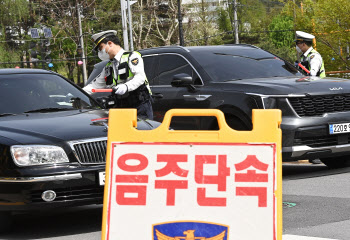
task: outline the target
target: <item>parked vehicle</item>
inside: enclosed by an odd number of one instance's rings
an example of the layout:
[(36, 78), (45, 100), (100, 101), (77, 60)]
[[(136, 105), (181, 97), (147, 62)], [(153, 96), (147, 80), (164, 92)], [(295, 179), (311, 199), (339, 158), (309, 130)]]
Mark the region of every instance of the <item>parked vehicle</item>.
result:
[[(227, 123), (235, 130), (252, 130), (252, 109), (272, 109), (276, 108), (282, 110), (282, 141), (283, 161), (293, 161), (303, 159), (319, 159), (329, 167), (342, 167), (350, 165), (350, 80), (334, 78), (316, 78), (308, 77), (299, 72), (293, 65), (276, 56), (257, 47), (249, 45), (224, 45), (220, 46), (186, 47), (173, 46), (153, 48), (140, 50), (144, 60), (146, 74), (151, 86), (154, 101), (153, 105), (155, 120), (161, 121), (166, 111), (173, 108), (212, 108), (219, 109), (224, 112)], [(215, 119), (205, 117), (197, 118), (173, 118), (171, 127), (175, 129), (218, 129)], [(104, 63), (100, 63), (90, 77), (90, 81), (101, 71)]]
[[(6, 230), (11, 221), (11, 213), (17, 211), (39, 210), (91, 204), (101, 204), (103, 199), (106, 145), (107, 145), (107, 130), (108, 110), (103, 110), (97, 102), (72, 82), (53, 72), (44, 70), (24, 69), (0, 69), (0, 214), (0, 230)], [(137, 128), (145, 130), (152, 129), (160, 124), (153, 121), (138, 121)]]

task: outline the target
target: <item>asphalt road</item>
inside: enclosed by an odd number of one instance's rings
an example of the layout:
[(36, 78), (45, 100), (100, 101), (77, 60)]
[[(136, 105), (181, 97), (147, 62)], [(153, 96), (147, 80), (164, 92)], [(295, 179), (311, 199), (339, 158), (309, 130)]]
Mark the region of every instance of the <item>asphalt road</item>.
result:
[(339, 169), (335, 170), (330, 170), (322, 164), (318, 165), (307, 164), (297, 165), (289, 164), (283, 166), (283, 200), (284, 204), (283, 213), (283, 233), (287, 234), (309, 236), (321, 238), (338, 239), (346, 240), (350, 239), (350, 168)]
[[(338, 170), (330, 170), (322, 164), (318, 165), (306, 164), (283, 164), (283, 240), (320, 240), (331, 239), (346, 240), (350, 239), (350, 168)], [(31, 215), (26, 214), (16, 215), (12, 229), (10, 233), (0, 235), (0, 239), (12, 240), (33, 239), (37, 239), (46, 240), (50, 239), (57, 240), (99, 240), (101, 232), (102, 212), (102, 205), (97, 206), (93, 206), (42, 212), (38, 212)]]

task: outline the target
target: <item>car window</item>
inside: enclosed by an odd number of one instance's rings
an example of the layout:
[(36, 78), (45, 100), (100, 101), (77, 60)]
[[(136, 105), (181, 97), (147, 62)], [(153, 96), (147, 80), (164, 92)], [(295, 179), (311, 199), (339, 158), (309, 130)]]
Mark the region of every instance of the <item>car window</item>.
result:
[(11, 75), (0, 75), (0, 113), (21, 113), (43, 109), (60, 109), (64, 110), (83, 109), (83, 108), (88, 109), (97, 107), (96, 103), (76, 87), (61, 77), (53, 74), (13, 74)]
[(276, 77), (299, 76), (303, 76), (290, 64), (267, 52), (260, 49), (250, 48), (245, 51), (241, 50), (240, 52), (228, 51), (229, 52), (200, 51), (192, 51), (191, 54), (198, 62), (208, 74), (214, 82), (220, 82), (233, 80)]
[(103, 70), (103, 69), (109, 61), (108, 59), (107, 61), (103, 61), (96, 64), (95, 64), (93, 69), (87, 80), (85, 85), (87, 85), (100, 74)]
[(170, 85), (174, 75), (182, 73), (185, 73), (191, 76), (194, 80), (194, 82), (198, 82), (199, 79), (198, 76), (189, 63), (182, 57), (177, 55), (170, 54), (167, 54), (158, 56), (159, 58), (159, 64), (158, 77), (157, 81), (154, 81), (153, 85)]
[(155, 80), (157, 76), (158, 66), (158, 60), (157, 56), (145, 56), (143, 57), (144, 65), (144, 69), (148, 80), (151, 86), (152, 85), (157, 81)]

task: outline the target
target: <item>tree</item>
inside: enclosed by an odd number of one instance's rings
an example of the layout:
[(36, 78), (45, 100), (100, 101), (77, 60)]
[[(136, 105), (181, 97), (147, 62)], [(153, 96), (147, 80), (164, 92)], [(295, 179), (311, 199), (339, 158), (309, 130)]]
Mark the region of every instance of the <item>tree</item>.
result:
[(152, 12), (153, 13), (152, 17), (154, 18), (154, 25), (155, 29), (156, 30), (152, 31), (152, 36), (161, 41), (159, 45), (169, 45), (171, 44), (171, 40), (178, 26), (177, 15), (178, 14), (177, 7), (177, 0), (164, 0), (166, 1), (158, 2), (157, 7), (154, 8)]
[[(51, 27), (54, 35), (52, 45), (55, 46), (52, 55), (59, 59), (74, 59), (81, 56), (77, 56), (77, 50), (80, 43), (80, 38), (78, 18), (78, 10), (85, 20), (89, 17), (88, 11), (89, 13), (95, 5), (95, 0), (77, 0), (73, 1), (69, 0), (41, 0), (36, 2), (36, 11), (40, 16), (40, 22), (36, 24), (40, 27), (44, 26)], [(77, 65), (76, 61), (66, 61), (63, 66), (66, 68), (68, 78), (74, 80), (74, 72), (76, 69)], [(91, 30), (87, 24), (82, 24), (83, 28), (83, 32), (91, 32)], [(84, 41), (85, 45), (85, 49), (87, 49), (89, 45), (89, 41)]]
[(221, 6), (217, 11), (218, 16), (217, 23), (218, 21), (218, 26), (220, 31), (227, 32), (232, 30), (232, 28), (228, 12), (223, 8)]
[(287, 61), (294, 62), (296, 59), (294, 44), (294, 40), (293, 21), (292, 17), (284, 15), (276, 15), (272, 20), (268, 27), (268, 35), (263, 39), (267, 39), (257, 45), (262, 48), (287, 60)]
[(284, 47), (291, 47), (292, 44), (294, 39), (293, 24), (293, 18), (289, 16), (280, 15), (276, 15), (273, 19), (271, 23), (268, 28), (270, 32), (269, 31), (269, 36), (270, 40), (274, 43), (275, 47), (279, 48)]
[[(328, 51), (325, 51), (322, 46), (322, 44), (320, 50), (325, 56), (327, 63), (327, 67), (330, 69), (338, 70), (343, 68), (350, 69), (349, 63), (349, 52), (346, 52), (346, 50), (349, 46), (350, 40), (350, 21), (349, 16), (350, 8), (348, 0), (340, 0), (330, 1), (320, 0), (315, 3), (315, 17), (314, 26), (316, 34), (318, 41), (322, 43), (328, 47)], [(331, 61), (335, 57), (338, 61)], [(321, 44), (317, 44), (317, 48), (318, 46)]]
[(154, 19), (152, 14), (149, 14), (150, 10), (152, 12), (155, 7), (153, 3), (154, 2), (149, 0), (143, 1), (145, 0), (140, 0), (135, 5), (133, 13), (133, 34), (134, 38), (133, 40), (135, 43), (135, 48), (138, 49), (146, 48), (152, 46), (152, 42), (150, 39), (150, 33), (152, 32), (152, 28), (154, 25)]
[(347, 59), (348, 53), (345, 53), (350, 41), (350, 21), (348, 16), (350, 9), (348, 0), (334, 0), (330, 1), (324, 0), (318, 0), (316, 1), (312, 0), (296, 1), (294, 5), (293, 0), (288, 0), (284, 10), (284, 12), (290, 16), (295, 16), (294, 21), (295, 29), (305, 31), (314, 34), (316, 37), (316, 48), (321, 54), (325, 63), (326, 71), (345, 69), (349, 69), (349, 59)]
[(26, 0), (19, 0), (15, 1), (9, 0), (0, 0), (0, 25), (2, 33), (0, 37), (1, 41), (0, 48), (2, 50), (0, 54), (1, 61), (15, 61), (19, 62), (24, 60), (25, 53), (26, 47), (27, 49), (28, 32), (30, 25), (30, 13), (29, 11), (31, 3)]
[(238, 2), (241, 4), (238, 7), (238, 14), (240, 35), (240, 42), (250, 44), (256, 44), (260, 42), (260, 38), (267, 33), (264, 33), (273, 16), (273, 13), (267, 12), (267, 8), (266, 4), (262, 1), (258, 0), (242, 0)]

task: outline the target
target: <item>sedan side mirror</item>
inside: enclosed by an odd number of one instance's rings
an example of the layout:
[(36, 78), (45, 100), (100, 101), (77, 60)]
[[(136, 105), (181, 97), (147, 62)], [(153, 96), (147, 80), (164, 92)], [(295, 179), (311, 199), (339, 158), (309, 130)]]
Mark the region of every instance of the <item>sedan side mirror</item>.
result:
[(183, 73), (179, 74), (177, 74), (173, 76), (173, 81), (172, 79), (171, 85), (174, 87), (186, 87), (192, 85), (193, 80), (191, 76), (187, 74)]

